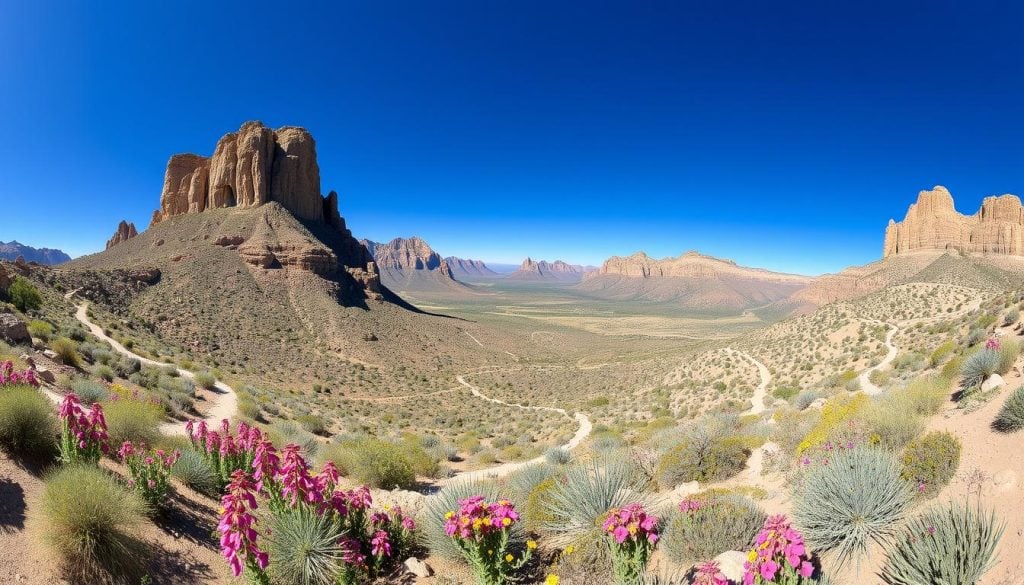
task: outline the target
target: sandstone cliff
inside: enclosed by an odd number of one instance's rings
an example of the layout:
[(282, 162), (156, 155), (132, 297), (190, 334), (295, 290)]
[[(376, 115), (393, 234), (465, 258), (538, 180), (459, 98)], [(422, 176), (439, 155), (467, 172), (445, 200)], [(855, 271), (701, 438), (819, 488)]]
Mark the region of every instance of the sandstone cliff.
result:
[(984, 199), (979, 211), (973, 215), (963, 215), (956, 211), (952, 196), (945, 187), (937, 186), (929, 191), (921, 191), (916, 202), (910, 206), (904, 220), (900, 222), (890, 220), (885, 235), (883, 258), (923, 250), (955, 250), (965, 253), (1024, 255), (1024, 209), (1019, 198), (1014, 195), (989, 196)]
[(444, 259), (423, 239), (414, 236), (409, 238), (396, 238), (385, 244), (363, 239), (359, 241), (376, 263), (382, 284), (395, 292), (426, 292), (467, 293), (472, 292), (471, 288), (457, 280), (448, 261)]
[(106, 249), (109, 249), (114, 246), (138, 235), (137, 229), (133, 223), (122, 220), (119, 224), (114, 234), (108, 241), (106, 245)]
[(528, 257), (522, 262), (521, 267), (506, 278), (513, 280), (541, 281), (578, 282), (588, 272), (594, 270), (590, 267), (566, 263), (561, 260), (550, 262), (543, 260), (538, 261)]

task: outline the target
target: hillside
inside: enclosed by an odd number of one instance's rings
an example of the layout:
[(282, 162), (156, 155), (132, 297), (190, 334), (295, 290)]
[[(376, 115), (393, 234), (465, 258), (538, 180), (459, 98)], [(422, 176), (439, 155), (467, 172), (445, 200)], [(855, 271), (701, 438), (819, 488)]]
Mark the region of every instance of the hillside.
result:
[(54, 265), (69, 261), (71, 259), (69, 255), (62, 251), (57, 249), (43, 248), (35, 248), (20, 243), (16, 241), (6, 242), (0, 241), (0, 259), (13, 261), (20, 257), (24, 258), (25, 262), (35, 262), (39, 264), (50, 265)]
[(731, 261), (716, 258), (691, 251), (674, 258), (654, 259), (641, 252), (628, 257), (612, 257), (605, 261), (600, 270), (587, 276), (575, 289), (594, 298), (619, 301), (639, 301), (655, 303), (668, 303), (684, 309), (717, 312), (734, 312), (767, 305), (787, 298), (807, 286), (811, 279), (803, 276), (771, 272), (763, 269), (742, 267)]

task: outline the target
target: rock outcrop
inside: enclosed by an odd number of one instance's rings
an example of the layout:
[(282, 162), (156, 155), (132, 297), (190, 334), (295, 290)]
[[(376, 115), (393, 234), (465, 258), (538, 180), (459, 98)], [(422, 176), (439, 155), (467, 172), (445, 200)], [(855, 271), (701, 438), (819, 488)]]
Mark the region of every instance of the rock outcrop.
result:
[(361, 242), (374, 259), (379, 269), (416, 270), (441, 270), (445, 273), (450, 273), (447, 263), (421, 238), (414, 236), (409, 238), (396, 238), (386, 243), (379, 243), (368, 240), (361, 240)]
[(923, 250), (956, 250), (962, 253), (1024, 255), (1024, 208), (1016, 195), (989, 196), (984, 199), (979, 211), (973, 215), (964, 215), (956, 211), (952, 196), (945, 187), (937, 186), (929, 191), (921, 191), (916, 202), (910, 206), (904, 220), (900, 222), (890, 220), (885, 235), (883, 258)]
[(452, 256), (443, 258), (450, 268), (452, 273), (456, 278), (463, 277), (496, 277), (499, 275), (492, 270), (481, 260), (466, 259)]
[(528, 257), (522, 262), (521, 267), (506, 278), (513, 280), (548, 281), (578, 282), (588, 272), (594, 271), (591, 267), (567, 263), (561, 260), (550, 262), (543, 260), (538, 261)]
[(106, 249), (109, 249), (118, 244), (138, 235), (137, 229), (133, 223), (122, 220), (119, 224), (113, 236), (108, 241), (106, 245)]
[(283, 127), (273, 131), (259, 122), (247, 122), (236, 132), (227, 134), (219, 140), (211, 158), (189, 153), (171, 156), (166, 169), (160, 208), (152, 215), (154, 224), (175, 216), (188, 213), (200, 213), (208, 209), (230, 207), (251, 208), (276, 200), (300, 220), (335, 224), (341, 220), (337, 210), (337, 195), (333, 192), (326, 197), (321, 195), (319, 167), (317, 161), (315, 140), (307, 130), (297, 127)]
[(613, 256), (605, 261), (600, 269), (589, 276), (612, 275), (646, 278), (676, 277), (707, 278), (731, 276), (769, 281), (807, 284), (811, 279), (805, 276), (773, 272), (765, 269), (744, 267), (731, 260), (718, 258), (702, 254), (696, 251), (689, 251), (675, 258), (653, 259), (643, 252), (638, 252), (626, 257)]
[(31, 338), (26, 323), (13, 314), (8, 312), (0, 312), (0, 339), (12, 344), (31, 343)]
[(33, 262), (44, 265), (54, 265), (69, 261), (71, 257), (59, 249), (41, 248), (35, 248), (22, 244), (17, 241), (12, 241), (8, 243), (0, 241), (0, 260), (17, 261), (18, 258), (22, 258), (23, 262)]

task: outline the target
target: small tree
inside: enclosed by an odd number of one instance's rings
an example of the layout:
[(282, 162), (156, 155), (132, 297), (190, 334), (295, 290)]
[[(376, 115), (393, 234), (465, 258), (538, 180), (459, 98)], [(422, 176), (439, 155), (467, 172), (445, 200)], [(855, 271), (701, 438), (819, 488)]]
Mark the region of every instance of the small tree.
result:
[(42, 298), (40, 293), (30, 281), (23, 277), (17, 276), (8, 288), (7, 293), (10, 301), (22, 312), (39, 309), (42, 304)]

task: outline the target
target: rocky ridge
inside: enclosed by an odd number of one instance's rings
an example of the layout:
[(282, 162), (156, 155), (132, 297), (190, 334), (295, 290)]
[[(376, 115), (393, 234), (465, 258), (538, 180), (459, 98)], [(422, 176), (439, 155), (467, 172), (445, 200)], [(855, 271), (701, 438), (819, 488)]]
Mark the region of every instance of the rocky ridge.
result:
[(18, 241), (4, 242), (0, 241), (0, 259), (12, 261), (16, 260), (20, 257), (27, 262), (34, 262), (45, 265), (51, 265), (58, 264), (69, 261), (71, 259), (69, 255), (58, 249), (42, 248), (35, 248), (22, 244)]
[(452, 273), (457, 277), (497, 277), (498, 273), (490, 269), (483, 260), (466, 259), (452, 256), (443, 259), (450, 267)]
[(654, 259), (641, 251), (626, 257), (614, 256), (607, 259), (598, 271), (587, 275), (591, 278), (602, 275), (615, 275), (644, 278), (682, 277), (703, 278), (717, 277), (726, 275), (747, 278), (754, 278), (767, 281), (806, 284), (813, 280), (809, 277), (792, 274), (773, 272), (765, 269), (740, 266), (734, 261), (702, 254), (696, 251), (689, 251), (675, 258)]
[(570, 264), (558, 259), (553, 262), (537, 260), (527, 257), (521, 264), (519, 269), (506, 277), (511, 280), (560, 281), (576, 282), (583, 278), (584, 274), (593, 269), (580, 265)]
[(897, 222), (891, 219), (886, 229), (883, 252), (883, 258), (924, 250), (955, 250), (965, 253), (1024, 255), (1024, 208), (1016, 195), (989, 196), (984, 199), (978, 212), (972, 215), (964, 215), (956, 211), (952, 195), (945, 187), (937, 186), (930, 190), (921, 191), (916, 202), (911, 204), (903, 221)]
[(136, 227), (133, 223), (122, 220), (119, 224), (114, 234), (107, 242), (105, 249), (109, 249), (114, 246), (138, 235)]

